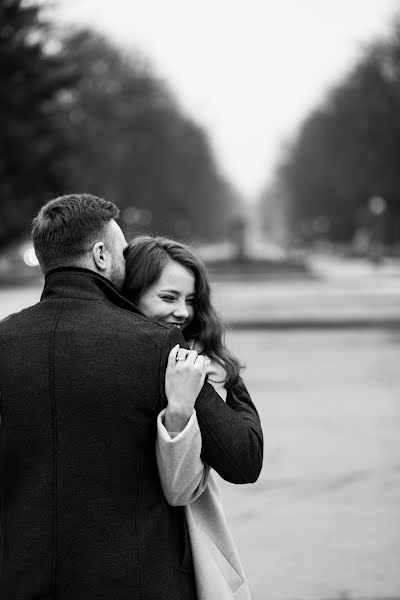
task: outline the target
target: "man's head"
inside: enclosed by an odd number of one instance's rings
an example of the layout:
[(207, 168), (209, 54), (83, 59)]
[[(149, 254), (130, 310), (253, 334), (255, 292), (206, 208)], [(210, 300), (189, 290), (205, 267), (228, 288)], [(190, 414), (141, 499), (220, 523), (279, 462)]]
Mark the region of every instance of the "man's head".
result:
[(87, 194), (73, 194), (60, 197), (50, 201), (42, 207), (33, 221), (32, 234), (35, 252), (42, 270), (44, 274), (57, 267), (75, 266), (90, 269), (102, 275), (111, 281), (118, 289), (122, 288), (125, 276), (125, 261), (123, 253), (127, 244), (123, 233), (115, 220), (119, 215), (119, 209), (112, 203), (100, 198)]

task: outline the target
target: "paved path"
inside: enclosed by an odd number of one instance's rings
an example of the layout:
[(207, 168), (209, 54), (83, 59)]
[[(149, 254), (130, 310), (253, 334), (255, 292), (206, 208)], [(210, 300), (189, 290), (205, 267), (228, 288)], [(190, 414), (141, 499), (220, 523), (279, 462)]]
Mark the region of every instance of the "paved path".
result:
[(311, 262), (316, 278), (310, 279), (272, 280), (267, 275), (255, 282), (231, 281), (215, 281), (213, 285), (215, 303), (226, 320), (231, 325), (245, 329), (276, 328), (290, 328), (383, 327), (400, 327), (400, 265), (397, 261), (377, 268), (364, 261), (347, 261), (320, 257)]
[(393, 326), (400, 327), (400, 281), (376, 279), (372, 281), (353, 281), (345, 282), (336, 280), (326, 281), (250, 282), (246, 283), (236, 282), (215, 282), (213, 287), (215, 303), (220, 312), (228, 323), (237, 328), (283, 328), (338, 327)]
[[(400, 598), (400, 392), (400, 330), (381, 328), (360, 330), (328, 330), (232, 331), (228, 333), (228, 344), (248, 366), (245, 379), (259, 409), (265, 433), (265, 466), (259, 482), (253, 486), (233, 486), (222, 482), (226, 510), (254, 591), (254, 600), (316, 600), (338, 598)], [(400, 295), (398, 275), (374, 273), (367, 276), (331, 277), (325, 282), (309, 282), (241, 284), (219, 283), (215, 285), (216, 296), (226, 318), (237, 317), (250, 324), (258, 309), (263, 319), (284, 319), (294, 324), (301, 314), (311, 316), (323, 314), (327, 320), (341, 312), (350, 324), (362, 313), (382, 325), (389, 318), (399, 319)], [(40, 287), (0, 289), (0, 318), (35, 302), (40, 298)]]
[(228, 344), (247, 364), (244, 378), (259, 410), (263, 425), (265, 441), (264, 467), (259, 482), (249, 486), (236, 486), (221, 482), (226, 511), (254, 592), (254, 600), (315, 600), (341, 598), (359, 599), (400, 598), (400, 332), (366, 330), (362, 331), (267, 331), (257, 332), (234, 331), (228, 335)]

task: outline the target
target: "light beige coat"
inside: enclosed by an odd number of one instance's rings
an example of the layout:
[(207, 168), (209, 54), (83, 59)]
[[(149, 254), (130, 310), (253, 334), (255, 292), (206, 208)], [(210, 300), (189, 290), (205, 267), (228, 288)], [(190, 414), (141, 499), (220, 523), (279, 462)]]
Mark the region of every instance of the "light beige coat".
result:
[[(195, 410), (183, 431), (177, 434), (169, 433), (164, 426), (165, 409), (159, 414), (157, 422), (157, 432), (156, 455), (161, 482), (165, 496), (169, 504), (176, 506), (184, 506), (191, 543), (198, 600), (251, 600), (249, 586), (237, 551), (224, 514), (221, 496), (215, 476), (209, 466), (202, 462), (200, 457), (202, 444), (201, 435)], [(227, 392), (223, 384), (212, 381), (209, 372), (209, 380), (224, 400)], [(210, 370), (218, 371), (218, 365), (211, 364)]]

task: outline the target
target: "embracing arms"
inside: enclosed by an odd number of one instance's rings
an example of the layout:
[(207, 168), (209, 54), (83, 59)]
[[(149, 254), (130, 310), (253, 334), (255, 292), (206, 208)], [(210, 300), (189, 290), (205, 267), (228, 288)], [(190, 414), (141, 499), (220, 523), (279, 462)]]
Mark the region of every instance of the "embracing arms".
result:
[[(256, 481), (261, 471), (263, 456), (263, 436), (259, 417), (256, 409), (241, 378), (227, 393), (226, 403), (208, 382), (203, 385), (197, 396), (194, 406), (201, 435), (201, 460), (211, 467), (224, 479), (233, 483), (251, 483)], [(192, 406), (186, 422), (194, 411)], [(201, 484), (200, 478), (197, 485)]]

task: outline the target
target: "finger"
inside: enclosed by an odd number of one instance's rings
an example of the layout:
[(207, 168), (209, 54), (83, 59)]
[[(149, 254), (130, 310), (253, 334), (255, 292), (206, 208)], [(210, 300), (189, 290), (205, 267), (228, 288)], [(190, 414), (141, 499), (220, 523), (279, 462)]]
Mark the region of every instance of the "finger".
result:
[(200, 379), (201, 385), (203, 385), (207, 374), (207, 368), (211, 360), (207, 357), (202, 355), (199, 355), (196, 360), (195, 366), (199, 371), (200, 375)]
[(209, 368), (211, 363), (211, 359), (207, 357), (206, 356), (204, 363), (204, 371), (207, 372), (208, 368)]
[(209, 357), (205, 357), (203, 369), (203, 373), (204, 377), (206, 376), (211, 363), (211, 359)]
[(186, 359), (186, 363), (190, 365), (193, 365), (195, 362), (198, 356), (198, 353), (194, 350), (189, 350)]
[(184, 348), (179, 348), (176, 358), (177, 361), (183, 361), (186, 359), (188, 352), (188, 350)]
[[(204, 355), (202, 363), (201, 362), (200, 366), (201, 375), (203, 382), (207, 374), (208, 367), (210, 363), (210, 359)], [(197, 365), (197, 360), (196, 363)]]
[(206, 358), (202, 355), (199, 354), (196, 359), (195, 362), (196, 367), (197, 367), (201, 370), (203, 370), (205, 368)]
[(204, 363), (204, 367), (208, 368), (211, 363), (211, 360), (207, 355), (199, 354), (196, 360), (196, 364), (198, 361), (203, 367), (203, 361)]
[(176, 361), (177, 354), (180, 348), (179, 344), (178, 344), (172, 348), (169, 354), (168, 358), (167, 367), (172, 367), (175, 365)]

